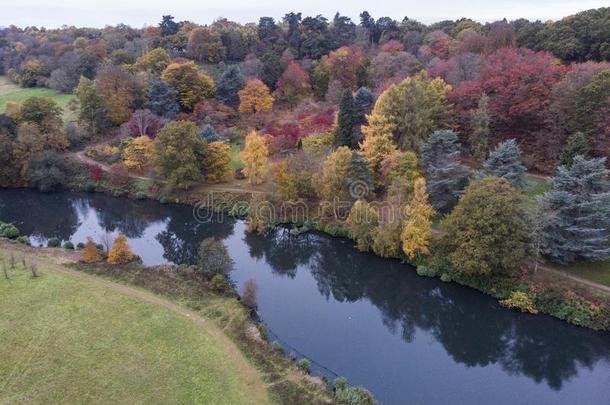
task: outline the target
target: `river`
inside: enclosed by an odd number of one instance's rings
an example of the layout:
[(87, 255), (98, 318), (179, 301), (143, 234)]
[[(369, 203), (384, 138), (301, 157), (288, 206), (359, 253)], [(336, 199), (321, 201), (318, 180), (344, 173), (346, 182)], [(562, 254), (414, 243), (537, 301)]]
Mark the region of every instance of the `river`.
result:
[(46, 194), (21, 189), (0, 191), (0, 220), (13, 223), (37, 245), (53, 237), (78, 243), (90, 236), (99, 241), (104, 234), (115, 235), (120, 232), (126, 235), (134, 252), (148, 265), (167, 263), (189, 263), (195, 261), (199, 242), (210, 235), (223, 240), (236, 265), (231, 277), (240, 289), (246, 279), (254, 279), (258, 287), (259, 312), (273, 339), (277, 339), (287, 351), (313, 360), (313, 374), (342, 375), (353, 384), (367, 387), (382, 404), (392, 404), (607, 404), (610, 399), (610, 334), (579, 328), (547, 316), (523, 314), (500, 307), (495, 300), (469, 288), (419, 276), (407, 265), (356, 251), (351, 241), (314, 233), (294, 236), (285, 228), (278, 228), (264, 237), (246, 233), (243, 221), (215, 216), (204, 222), (195, 220), (191, 207), (159, 204), (153, 201), (136, 201), (97, 194), (61, 193)]

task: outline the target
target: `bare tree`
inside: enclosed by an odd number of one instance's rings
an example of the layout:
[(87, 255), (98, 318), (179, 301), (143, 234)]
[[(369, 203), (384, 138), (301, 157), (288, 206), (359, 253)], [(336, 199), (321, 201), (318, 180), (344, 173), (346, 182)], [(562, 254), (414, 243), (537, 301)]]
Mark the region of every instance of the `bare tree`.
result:
[(106, 233), (101, 236), (100, 241), (100, 242), (104, 248), (105, 253), (108, 254), (112, 245), (113, 241), (111, 234), (107, 233)]
[(242, 289), (241, 300), (245, 305), (254, 310), (257, 306), (257, 285), (253, 279), (249, 279), (245, 281)]

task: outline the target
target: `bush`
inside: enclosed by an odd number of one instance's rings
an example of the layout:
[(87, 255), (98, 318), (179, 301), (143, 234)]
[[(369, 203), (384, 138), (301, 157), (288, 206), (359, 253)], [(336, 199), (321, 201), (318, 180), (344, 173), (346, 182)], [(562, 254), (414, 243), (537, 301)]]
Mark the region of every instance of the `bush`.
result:
[(92, 193), (96, 191), (96, 186), (95, 184), (91, 182), (87, 182), (84, 187), (84, 191), (88, 193)]
[(248, 308), (255, 309), (257, 306), (257, 297), (256, 299), (257, 288), (256, 284), (253, 279), (249, 279), (244, 282), (241, 296), (241, 300)]
[(303, 358), (299, 360), (297, 364), (298, 368), (307, 373), (311, 372), (310, 371), (311, 363), (307, 358)]
[(24, 235), (20, 236), (16, 239), (18, 243), (24, 244), (25, 245), (29, 245), (31, 244), (28, 236)]
[(452, 280), (451, 275), (447, 273), (443, 273), (440, 278), (441, 281), (446, 282), (451, 282)]
[(527, 293), (519, 291), (513, 291), (507, 299), (500, 301), (500, 304), (509, 308), (519, 309), (523, 312), (532, 313), (534, 314), (538, 312), (535, 307), (534, 303), (531, 297)]
[(47, 247), (52, 248), (57, 248), (61, 246), (61, 243), (59, 239), (57, 238), (50, 238), (47, 242)]
[(372, 405), (377, 404), (372, 395), (369, 391), (362, 387), (347, 387), (346, 389), (336, 390), (334, 396), (336, 404), (345, 405)]
[(273, 341), (271, 344), (272, 349), (277, 352), (282, 353), (283, 353), (283, 349), (279, 342), (277, 341)]
[(213, 276), (211, 280), (211, 288), (215, 291), (220, 292), (225, 290), (226, 284), (224, 276), (222, 274), (218, 273)]
[(18, 229), (13, 225), (12, 224), (0, 223), (0, 236), (11, 239), (15, 239), (15, 238), (19, 237), (20, 233)]
[(143, 200), (147, 198), (147, 197), (146, 193), (142, 192), (143, 191), (139, 191), (135, 194), (135, 198), (139, 200)]
[(82, 242), (79, 242), (76, 246), (76, 247), (78, 250), (82, 250), (85, 246), (86, 245)]
[(416, 270), (418, 275), (420, 276), (431, 277), (435, 277), (438, 275), (437, 274), (436, 270), (432, 267), (427, 266), (423, 265), (419, 265)]
[(74, 250), (74, 245), (71, 241), (67, 241), (63, 244), (63, 248), (69, 250)]

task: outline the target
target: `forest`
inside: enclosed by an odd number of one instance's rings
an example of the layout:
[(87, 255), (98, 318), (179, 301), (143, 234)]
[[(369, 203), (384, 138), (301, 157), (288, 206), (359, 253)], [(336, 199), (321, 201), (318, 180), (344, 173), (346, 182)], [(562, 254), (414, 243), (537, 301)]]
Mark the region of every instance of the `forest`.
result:
[[(317, 229), (354, 239), (357, 249), (417, 264), (419, 273), (473, 286), (501, 299), (504, 304), (528, 312), (542, 311), (594, 329), (610, 329), (610, 304), (605, 300), (536, 283), (523, 272), (524, 263), (552, 267), (595, 262), (604, 263), (605, 278), (610, 270), (610, 184), (608, 178), (610, 133), (610, 8), (599, 8), (554, 21), (502, 20), (483, 24), (466, 18), (427, 25), (406, 17), (401, 21), (362, 12), (358, 22), (338, 13), (331, 19), (291, 12), (278, 21), (262, 16), (257, 23), (239, 24), (222, 18), (207, 26), (163, 16), (159, 24), (138, 29), (123, 24), (104, 28), (64, 27), (57, 29), (11, 26), (0, 30), (0, 75), (7, 76), (11, 86), (27, 89), (48, 88), (71, 99), (61, 105), (52, 97), (35, 95), (15, 101), (7, 98), (0, 119), (0, 187), (35, 187), (43, 192), (66, 188), (169, 201), (202, 195), (205, 191), (241, 191), (252, 196), (249, 209), (232, 213), (247, 216), (250, 232), (265, 233), (278, 222), (295, 222), (298, 231)], [(277, 207), (288, 202), (316, 209), (317, 214), (295, 220), (265, 216), (265, 206)]]

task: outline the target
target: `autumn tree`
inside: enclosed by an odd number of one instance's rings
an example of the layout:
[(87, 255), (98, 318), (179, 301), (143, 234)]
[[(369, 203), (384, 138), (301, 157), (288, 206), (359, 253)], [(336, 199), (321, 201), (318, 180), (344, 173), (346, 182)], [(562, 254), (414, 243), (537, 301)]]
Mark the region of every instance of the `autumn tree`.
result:
[(479, 100), (478, 107), (472, 114), (471, 121), (471, 130), (469, 138), (470, 148), (471, 153), (477, 162), (483, 162), (487, 154), (488, 146), (488, 142), (490, 131), (490, 119), (488, 111), (488, 106), (489, 98), (486, 94), (482, 94)]
[(579, 128), (588, 138), (590, 142), (591, 151), (594, 156), (604, 157), (610, 156), (610, 103), (608, 99), (608, 94), (610, 94), (610, 68), (593, 76), (591, 82), (578, 91), (576, 98), (576, 109), (577, 115), (576, 119)]
[(350, 237), (356, 241), (358, 250), (363, 251), (368, 251), (373, 243), (374, 231), (379, 224), (379, 213), (377, 209), (364, 200), (357, 200), (354, 204), (350, 211), (346, 221)]
[(360, 145), (360, 149), (364, 157), (367, 161), (371, 172), (375, 178), (378, 184), (382, 184), (382, 177), (381, 168), (383, 160), (395, 150), (396, 148), (390, 135), (388, 134), (380, 134), (375, 136), (370, 135), (365, 137), (364, 141)]
[(145, 53), (139, 57), (136, 61), (135, 65), (137, 69), (146, 71), (151, 72), (157, 75), (167, 68), (171, 61), (171, 57), (164, 48), (155, 48), (150, 51)]
[(429, 79), (426, 72), (423, 71), (416, 75), (405, 79), (397, 85), (390, 86), (378, 99), (368, 120), (368, 125), (362, 128), (365, 136), (369, 134), (390, 133), (401, 150), (418, 150), (425, 138), (434, 130), (446, 127), (451, 123), (450, 110), (446, 97), (450, 87), (441, 78)]
[(276, 98), (290, 105), (296, 105), (301, 100), (311, 94), (311, 85), (307, 74), (297, 62), (291, 62), (278, 80), (276, 86)]
[(112, 123), (110, 120), (106, 106), (101, 96), (98, 92), (94, 82), (82, 76), (75, 91), (76, 99), (78, 100), (79, 108), (78, 120), (81, 125), (94, 134), (103, 134), (111, 127)]
[(153, 150), (153, 142), (148, 136), (144, 135), (133, 139), (123, 151), (122, 157), (125, 165), (130, 169), (142, 172), (148, 165), (151, 161)]
[(432, 219), (434, 215), (434, 210), (428, 201), (428, 196), (426, 189), (425, 180), (419, 177), (414, 184), (413, 197), (405, 209), (405, 214), (406, 218), (403, 225), (400, 238), (402, 243), (402, 251), (411, 261), (420, 256), (424, 256), (429, 254), (429, 242), (432, 235)]
[(356, 90), (358, 81), (358, 73), (365, 59), (365, 56), (362, 50), (356, 45), (350, 46), (343, 46), (329, 53), (328, 58), (328, 62), (329, 72), (332, 80), (339, 80), (345, 89)]
[(269, 226), (273, 224), (275, 220), (275, 212), (273, 206), (262, 193), (254, 193), (250, 201), (249, 209), (247, 219), (246, 218), (248, 232), (250, 232), (262, 235), (268, 230)]
[(194, 123), (187, 121), (175, 121), (167, 124), (164, 127), (158, 134), (153, 143), (153, 151), (152, 156), (153, 164), (158, 173), (165, 177), (171, 186), (182, 186), (187, 187), (189, 183), (201, 179), (201, 161), (204, 154), (205, 147), (205, 143), (198, 135), (197, 127)]
[(187, 51), (192, 58), (197, 61), (203, 63), (218, 63), (224, 59), (226, 54), (226, 49), (223, 45), (219, 32), (211, 27), (200, 27), (192, 30), (190, 33), (188, 38)]
[(367, 161), (358, 153), (349, 149), (348, 147), (343, 146), (338, 148), (325, 159), (322, 165), (320, 175), (315, 178), (314, 181), (319, 198), (326, 201), (330, 201), (337, 200), (350, 202), (354, 200), (366, 197), (373, 190), (373, 178), (368, 167)]
[(118, 125), (128, 120), (131, 115), (136, 102), (138, 89), (132, 76), (121, 66), (109, 65), (105, 65), (98, 70), (95, 80), (95, 87), (100, 96), (112, 124)]
[(111, 248), (108, 254), (108, 262), (111, 264), (126, 264), (134, 260), (135, 258), (128, 243), (125, 235), (119, 234), (114, 240)]
[(474, 182), (468, 187), (455, 208), (442, 222), (441, 226), (443, 230), (442, 245), (454, 270), (459, 273), (474, 275), (499, 274), (511, 273), (519, 269), (527, 251), (529, 234), (523, 203), (523, 196), (516, 191), (507, 180), (494, 177), (488, 177)]
[(213, 98), (215, 95), (215, 84), (212, 78), (205, 74), (199, 72), (194, 62), (190, 61), (183, 63), (172, 63), (162, 72), (161, 79), (165, 81), (177, 91), (179, 104), (186, 110), (192, 110), (194, 106), (197, 102), (207, 98)]
[(207, 181), (211, 183), (221, 183), (230, 181), (233, 177), (233, 172), (231, 164), (230, 146), (221, 141), (213, 141), (208, 144), (205, 152), (204, 165)]
[(239, 97), (240, 101), (239, 108), (239, 112), (242, 113), (249, 114), (270, 111), (273, 105), (274, 99), (270, 92), (268, 87), (259, 79), (249, 80), (243, 90), (239, 91)]
[(277, 186), (280, 195), (283, 201), (295, 201), (298, 197), (298, 191), (296, 179), (291, 172), (285, 159), (271, 166), (271, 173)]
[(240, 158), (244, 165), (244, 174), (248, 177), (250, 184), (255, 185), (263, 182), (263, 178), (267, 164), (267, 160), (269, 153), (264, 137), (259, 135), (254, 131), (246, 136), (246, 140), (244, 148), (240, 154)]
[(102, 258), (101, 254), (95, 243), (93, 241), (91, 237), (87, 237), (87, 240), (84, 246), (82, 253), (81, 260), (86, 263), (90, 263), (101, 262)]

